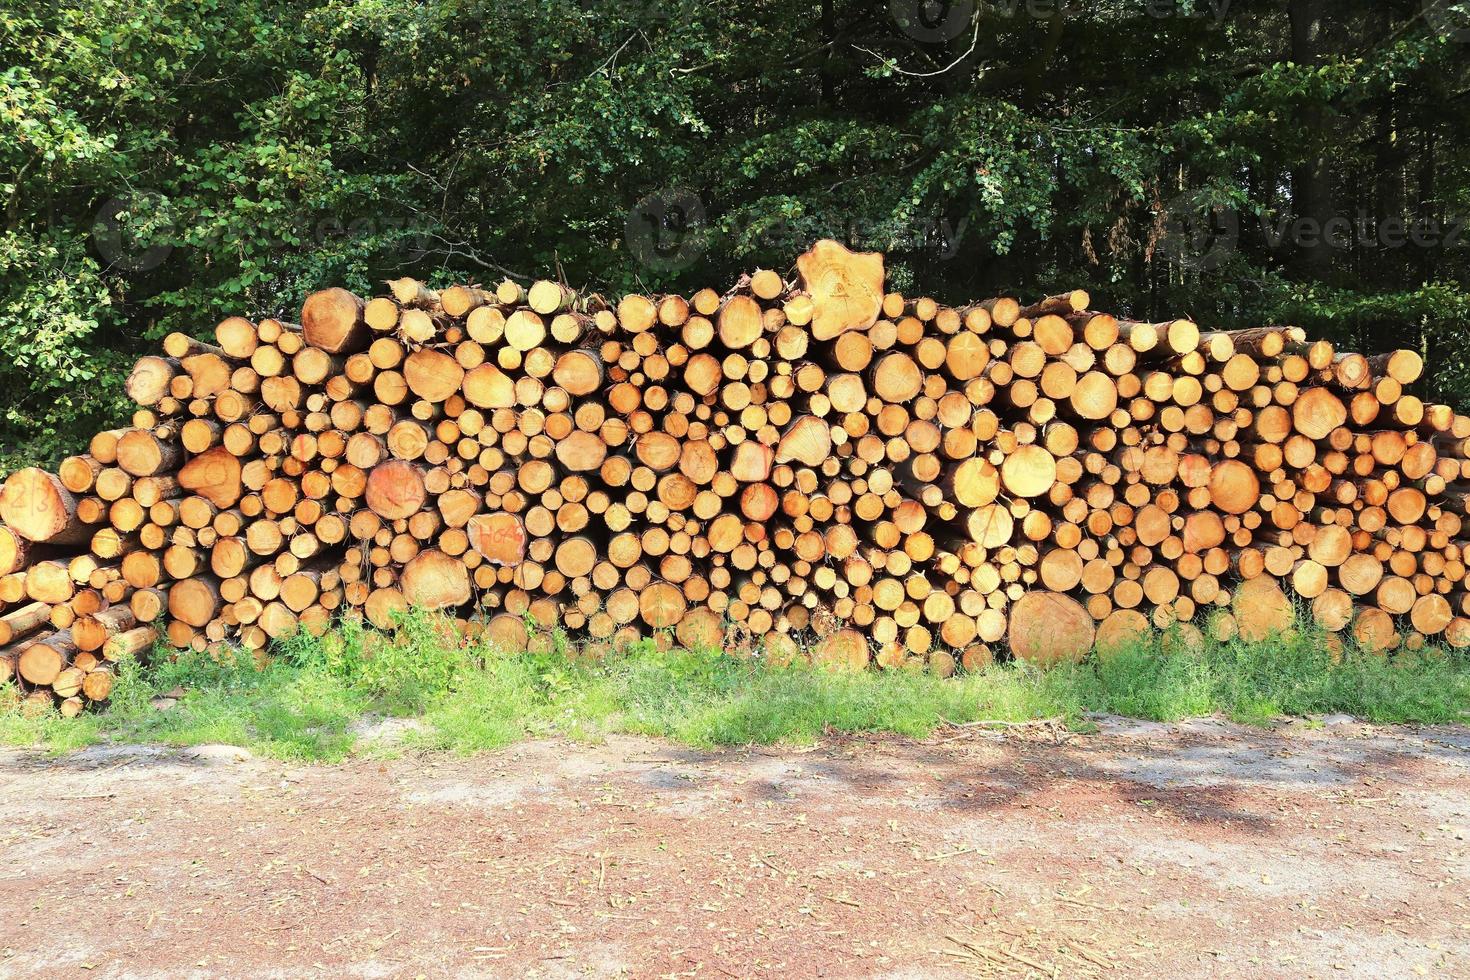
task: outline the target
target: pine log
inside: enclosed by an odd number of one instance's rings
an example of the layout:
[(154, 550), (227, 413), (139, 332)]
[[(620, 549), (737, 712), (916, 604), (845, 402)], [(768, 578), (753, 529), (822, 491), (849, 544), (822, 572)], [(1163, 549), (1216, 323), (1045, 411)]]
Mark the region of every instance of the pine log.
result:
[(1043, 667), (1065, 662), (1080, 662), (1093, 647), (1095, 638), (1094, 620), (1082, 605), (1067, 595), (1038, 590), (1026, 592), (1010, 610), (1008, 638), (1012, 654), (1034, 665)]
[(810, 297), (815, 312), (811, 324), (813, 338), (824, 342), (850, 330), (866, 330), (875, 323), (882, 309), (884, 276), (883, 257), (878, 253), (853, 253), (838, 243), (824, 240), (799, 257), (796, 263), (802, 290)]
[(433, 548), (421, 552), (405, 564), (400, 580), (404, 597), (410, 604), (433, 610), (462, 606), (470, 601), (471, 591), (469, 574), (464, 563)]
[(370, 340), (370, 332), (363, 318), (365, 304), (362, 299), (344, 289), (334, 287), (312, 293), (304, 303), (301, 314), (301, 325), (305, 342), (330, 354), (347, 354), (365, 348)]
[(80, 544), (89, 539), (92, 531), (78, 518), (78, 499), (64, 487), (57, 476), (36, 468), (26, 468), (12, 474), (0, 489), (0, 519), (9, 529), (28, 541), (62, 546)]
[(1235, 591), (1232, 608), (1241, 638), (1249, 642), (1262, 642), (1279, 636), (1293, 626), (1295, 619), (1294, 606), (1273, 578), (1262, 576), (1244, 581)]

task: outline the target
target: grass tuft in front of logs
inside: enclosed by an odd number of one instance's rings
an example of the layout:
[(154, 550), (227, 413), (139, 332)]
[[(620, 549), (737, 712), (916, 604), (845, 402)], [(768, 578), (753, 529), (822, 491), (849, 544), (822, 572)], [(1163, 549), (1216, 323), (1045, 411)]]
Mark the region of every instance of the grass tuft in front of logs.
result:
[[(1470, 663), (1430, 650), (1389, 658), (1348, 649), (1336, 654), (1311, 629), (1254, 643), (1235, 640), (1182, 648), (1166, 634), (1149, 634), (1086, 661), (1042, 671), (1023, 663), (1002, 663), (946, 679), (921, 671), (854, 672), (731, 658), (714, 651), (659, 651), (646, 640), (591, 662), (566, 646), (543, 654), (500, 654), (481, 641), (467, 642), (448, 619), (414, 611), (391, 637), (349, 623), (317, 637), (302, 633), (284, 642), (281, 655), (259, 667), (251, 656), (223, 662), (193, 651), (157, 660), (146, 673), (132, 660), (122, 663), (108, 711), (65, 720), (54, 713), (27, 713), (22, 704), (0, 705), (0, 742), (64, 752), (100, 742), (174, 745), (233, 744), (279, 759), (334, 761), (354, 755), (414, 750), (483, 751), (542, 736), (592, 740), (614, 733), (648, 734), (695, 746), (802, 743), (839, 733), (890, 733), (926, 739), (951, 723), (1056, 719), (1085, 732), (1094, 712), (1169, 722), (1215, 714), (1251, 724), (1339, 713), (1378, 723), (1464, 723), (1470, 719)], [(411, 719), (406, 737), (390, 745), (364, 737), (383, 719)]]

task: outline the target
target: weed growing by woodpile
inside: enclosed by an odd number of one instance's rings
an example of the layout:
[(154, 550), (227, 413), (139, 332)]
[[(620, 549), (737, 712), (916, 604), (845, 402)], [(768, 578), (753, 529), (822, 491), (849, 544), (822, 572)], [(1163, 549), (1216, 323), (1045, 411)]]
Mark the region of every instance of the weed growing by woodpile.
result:
[[(316, 638), (302, 631), (283, 645), (282, 655), (262, 664), (249, 655), (219, 659), (192, 651), (160, 658), (146, 674), (134, 660), (123, 663), (108, 710), (73, 719), (27, 711), (21, 702), (0, 709), (0, 741), (61, 752), (104, 741), (190, 745), (229, 743), (282, 759), (337, 761), (364, 752), (446, 750), (463, 753), (499, 748), (527, 738), (596, 739), (611, 733), (644, 733), (699, 747), (812, 742), (832, 732), (884, 732), (922, 739), (951, 724), (1056, 719), (1084, 731), (1095, 712), (1166, 721), (1216, 714), (1261, 725), (1282, 717), (1344, 713), (1377, 723), (1455, 723), (1470, 720), (1470, 664), (1432, 649), (1391, 659), (1350, 649), (1338, 656), (1311, 630), (1254, 643), (1237, 640), (1182, 647), (1167, 633), (1154, 633), (1081, 662), (1045, 670), (1010, 661), (947, 679), (921, 671), (858, 672), (728, 657), (717, 651), (660, 651), (647, 640), (591, 661), (562, 640), (551, 653), (500, 653), (484, 639), (467, 640), (447, 617), (413, 612), (391, 636), (345, 623)], [(412, 720), (391, 746), (363, 736), (384, 718)]]

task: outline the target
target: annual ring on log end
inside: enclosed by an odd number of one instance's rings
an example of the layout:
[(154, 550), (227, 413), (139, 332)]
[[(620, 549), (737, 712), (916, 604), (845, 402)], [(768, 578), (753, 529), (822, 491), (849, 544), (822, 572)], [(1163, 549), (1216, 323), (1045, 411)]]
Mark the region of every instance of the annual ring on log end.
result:
[(1011, 609), (1008, 634), (1010, 649), (1015, 656), (1037, 666), (1051, 666), (1065, 662), (1080, 662), (1094, 646), (1095, 631), (1093, 618), (1080, 603), (1066, 595), (1044, 591), (1029, 591)]

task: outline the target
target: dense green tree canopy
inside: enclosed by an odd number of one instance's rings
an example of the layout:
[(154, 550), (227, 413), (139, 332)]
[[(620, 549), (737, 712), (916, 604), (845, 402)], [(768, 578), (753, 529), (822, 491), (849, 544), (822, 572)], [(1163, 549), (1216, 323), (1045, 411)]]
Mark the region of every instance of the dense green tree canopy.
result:
[(306, 291), (330, 281), (368, 292), (382, 278), (410, 274), (436, 282), (558, 272), (569, 282), (610, 290), (725, 282), (755, 264), (784, 266), (816, 236), (887, 251), (896, 283), (952, 300), (1088, 286), (1102, 307), (1146, 317), (1189, 314), (1213, 327), (1289, 321), (1365, 349), (1417, 344), (1430, 359), (1429, 395), (1463, 396), (1470, 353), (1467, 255), (1470, 14), (1453, 0), (891, 0), (664, 0), (201, 0), (165, 5), (149, 0), (0, 0), (0, 319), (3, 458), (50, 457), (78, 445), (79, 433), (125, 417), (118, 378), (144, 343), (176, 328), (204, 334), (226, 313), (294, 313)]

